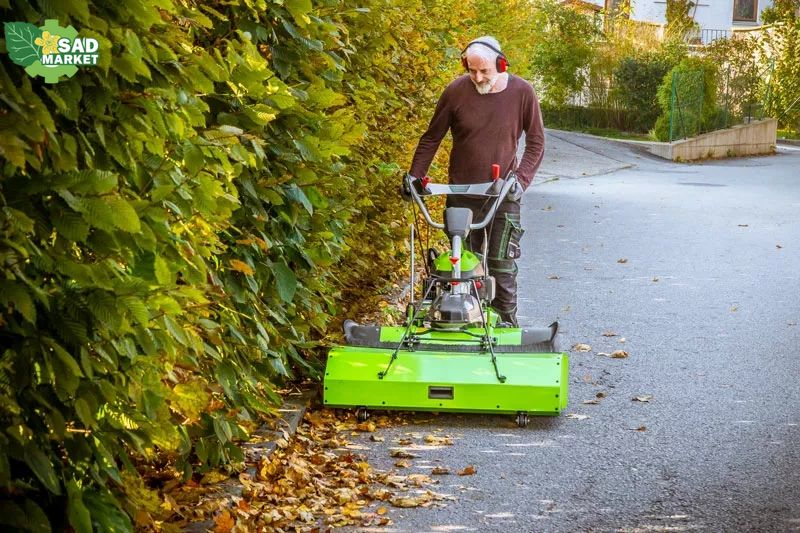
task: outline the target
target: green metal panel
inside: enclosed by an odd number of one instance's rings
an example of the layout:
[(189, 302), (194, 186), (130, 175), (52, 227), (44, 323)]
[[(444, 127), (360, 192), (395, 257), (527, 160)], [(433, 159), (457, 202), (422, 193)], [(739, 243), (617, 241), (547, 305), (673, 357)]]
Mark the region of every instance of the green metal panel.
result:
[(329, 353), (324, 382), (324, 405), (331, 407), (364, 407), (382, 409), (508, 413), (524, 412), (537, 415), (556, 415), (566, 408), (568, 391), (568, 359), (565, 353), (510, 353), (497, 354), (497, 363), (500, 373), (507, 377), (505, 384), (498, 381), (488, 354), (466, 354), (431, 351), (400, 352), (385, 378), (379, 380), (378, 373), (386, 369), (393, 350), (358, 347), (336, 347)]
[[(471, 271), (477, 267), (480, 263), (478, 257), (472, 252), (468, 250), (462, 250), (461, 263), (461, 270), (463, 274)], [(450, 259), (452, 251), (448, 251), (439, 255), (434, 261), (434, 267), (437, 271), (446, 272), (450, 272), (454, 269)]]
[[(484, 328), (469, 328), (465, 331), (433, 331), (422, 328), (412, 328), (411, 334), (414, 335), (418, 332), (424, 332), (418, 335), (420, 340), (423, 344), (432, 343), (442, 343), (453, 344), (466, 343), (475, 344), (485, 333)], [(519, 346), (522, 342), (522, 330), (518, 328), (494, 328), (491, 335), (498, 340), (496, 345), (503, 346)], [(399, 343), (403, 338), (405, 327), (383, 326), (380, 330), (380, 342)]]

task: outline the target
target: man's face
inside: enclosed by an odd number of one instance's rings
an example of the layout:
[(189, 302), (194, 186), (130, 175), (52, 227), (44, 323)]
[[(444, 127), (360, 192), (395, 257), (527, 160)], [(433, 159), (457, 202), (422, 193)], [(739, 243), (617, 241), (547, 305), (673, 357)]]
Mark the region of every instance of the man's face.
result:
[(486, 94), (490, 92), (499, 74), (496, 68), (496, 62), (488, 60), (478, 55), (467, 55), (467, 62), (469, 75), (477, 90), (481, 94)]

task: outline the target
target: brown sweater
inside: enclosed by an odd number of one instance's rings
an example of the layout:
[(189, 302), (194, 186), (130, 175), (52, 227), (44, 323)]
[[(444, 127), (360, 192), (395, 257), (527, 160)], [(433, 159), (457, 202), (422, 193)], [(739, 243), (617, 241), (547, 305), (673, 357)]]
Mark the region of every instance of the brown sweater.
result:
[[(525, 189), (532, 181), (544, 155), (544, 130), (538, 100), (530, 84), (521, 78), (509, 75), (508, 86), (501, 92), (482, 95), (478, 93), (468, 75), (463, 75), (448, 85), (440, 98), (428, 129), (421, 137), (412, 162), (410, 173), (417, 178), (425, 176), (440, 144), (448, 130), (452, 130), (453, 144), (449, 164), (450, 183), (479, 183), (491, 180), (491, 164), (500, 164), (502, 178), (510, 171), (515, 170)], [(516, 156), (519, 139), (523, 130), (526, 134), (525, 148), (522, 160), (517, 164)]]

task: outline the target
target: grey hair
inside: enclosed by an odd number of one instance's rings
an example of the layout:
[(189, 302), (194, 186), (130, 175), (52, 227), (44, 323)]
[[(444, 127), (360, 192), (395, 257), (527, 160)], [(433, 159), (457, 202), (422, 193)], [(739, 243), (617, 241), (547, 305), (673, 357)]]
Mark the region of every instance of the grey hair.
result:
[(495, 37), (488, 35), (473, 39), (466, 47), (462, 56), (466, 58), (469, 55), (476, 55), (489, 61), (494, 61), (499, 55), (497, 52), (486, 46), (480, 43), (486, 43), (497, 49), (498, 51), (502, 51), (501, 47), (498, 41)]

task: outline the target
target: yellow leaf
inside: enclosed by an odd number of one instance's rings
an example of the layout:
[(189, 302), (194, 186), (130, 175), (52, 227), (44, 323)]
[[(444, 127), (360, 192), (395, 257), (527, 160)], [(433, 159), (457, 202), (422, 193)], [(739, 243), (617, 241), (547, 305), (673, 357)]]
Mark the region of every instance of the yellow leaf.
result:
[(243, 262), (239, 260), (234, 259), (230, 261), (231, 268), (236, 271), (240, 272), (246, 275), (252, 276), (254, 274), (254, 270), (250, 266)]

